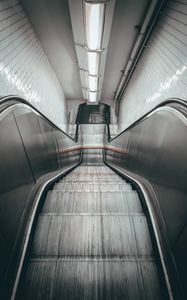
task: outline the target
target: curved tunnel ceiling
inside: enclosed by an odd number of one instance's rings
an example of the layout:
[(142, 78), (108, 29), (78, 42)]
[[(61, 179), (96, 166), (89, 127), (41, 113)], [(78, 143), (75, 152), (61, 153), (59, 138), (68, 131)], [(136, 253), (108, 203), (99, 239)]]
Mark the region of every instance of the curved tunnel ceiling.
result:
[(75, 98), (81, 99), (82, 95), (79, 72), (78, 67), (76, 53), (73, 39), (71, 23), (69, 11), (68, 0), (22, 0), (22, 4), (26, 11), (40, 40), (48, 59), (53, 67), (65, 93), (67, 100), (68, 98), (72, 99)]
[[(82, 93), (79, 69), (73, 36), (72, 29), (71, 19), (69, 11), (68, 0), (21, 0), (22, 4), (26, 11), (40, 40), (46, 54), (50, 62), (53, 67), (65, 93), (67, 99), (79, 100), (83, 98)], [(101, 100), (108, 104), (112, 104), (121, 76), (130, 55), (131, 50), (139, 33), (138, 30), (142, 24), (146, 14), (147, 9), (151, 1), (149, 0), (116, 0), (115, 8), (109, 43), (104, 76)]]

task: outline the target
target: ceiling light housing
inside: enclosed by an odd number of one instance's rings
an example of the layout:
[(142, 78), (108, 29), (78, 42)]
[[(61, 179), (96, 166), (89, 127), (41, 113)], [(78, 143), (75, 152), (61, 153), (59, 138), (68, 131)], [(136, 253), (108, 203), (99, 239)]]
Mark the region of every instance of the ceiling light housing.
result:
[(99, 72), (100, 55), (98, 52), (93, 52), (88, 51), (87, 53), (88, 67), (88, 71), (90, 75), (94, 76), (98, 76)]
[(98, 77), (92, 76), (89, 75), (88, 78), (88, 86), (90, 91), (92, 91), (96, 92), (98, 89), (98, 79), (99, 81)]
[(95, 102), (97, 101), (98, 79), (91, 76), (99, 76), (99, 72), (100, 58), (102, 50), (102, 42), (104, 26), (105, 10), (105, 4), (94, 1), (85, 1), (84, 5), (85, 25), (85, 38), (87, 54), (88, 68), (88, 87), (90, 91), (94, 91), (96, 94), (90, 95), (88, 101)]
[(94, 103), (92, 102), (97, 102), (97, 92), (91, 92), (90, 90), (89, 94), (89, 98), (88, 101)]
[(105, 4), (94, 3), (94, 4), (89, 3), (85, 2), (85, 26), (86, 40), (86, 44), (89, 50), (100, 50), (101, 48), (102, 38), (103, 32), (104, 18), (105, 8)]
[[(109, 42), (111, 28), (115, 4), (115, 0), (68, 0), (70, 9), (71, 19), (73, 31), (74, 40), (76, 49), (80, 72), (80, 76), (82, 89), (83, 93), (83, 98), (89, 102), (91, 101), (95, 101), (99, 102), (102, 92), (103, 77), (105, 68), (107, 54), (107, 50)], [(95, 94), (88, 94), (92, 92)]]

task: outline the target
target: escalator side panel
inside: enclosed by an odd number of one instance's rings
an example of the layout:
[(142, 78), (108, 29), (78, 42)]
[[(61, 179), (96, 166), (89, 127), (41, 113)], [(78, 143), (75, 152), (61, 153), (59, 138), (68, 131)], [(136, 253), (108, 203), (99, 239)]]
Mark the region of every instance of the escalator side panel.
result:
[[(55, 133), (59, 129), (53, 127), (49, 122), (29, 108), (20, 106), (16, 106), (9, 110), (3, 112), (0, 119), (0, 139), (1, 141), (0, 152), (0, 241), (1, 245), (0, 250), (0, 255), (3, 262), (3, 266), (0, 271), (0, 294), (5, 299), (10, 297), (11, 292), (17, 269), (20, 256), (21, 245), (25, 237), (25, 231), (34, 202), (30, 197), (31, 193), (40, 181), (41, 176), (52, 176), (52, 171), (57, 171), (61, 169), (62, 161), (65, 160), (67, 165), (72, 165), (72, 161), (75, 163), (80, 161), (80, 150), (75, 159), (71, 160), (71, 156), (75, 157), (74, 151), (69, 151), (64, 155), (61, 156), (61, 162), (59, 159), (59, 150), (57, 146)], [(58, 137), (61, 141), (65, 140), (66, 150), (71, 147), (78, 145), (59, 130), (60, 133)]]
[[(178, 245), (178, 241), (186, 246), (186, 239), (180, 240), (182, 231), (186, 224), (187, 216), (187, 186), (186, 182), (187, 174), (187, 154), (186, 156), (187, 142), (186, 117), (176, 110), (168, 107), (164, 107), (159, 109), (142, 121), (137, 123), (135, 126), (121, 134), (106, 145), (118, 149), (118, 152), (112, 151), (106, 149), (106, 162), (111, 163), (124, 169), (132, 174), (131, 176), (139, 180), (147, 181), (151, 186), (154, 196), (151, 200), (151, 204), (154, 208), (157, 215), (157, 223), (159, 223), (161, 239), (167, 253), (168, 265), (172, 272), (173, 281), (176, 282), (179, 274), (178, 287), (175, 294), (178, 294), (182, 282), (185, 295), (184, 298), (187, 298), (186, 272), (182, 265), (187, 267), (187, 257), (184, 253), (182, 248)], [(177, 247), (178, 251), (175, 250)]]

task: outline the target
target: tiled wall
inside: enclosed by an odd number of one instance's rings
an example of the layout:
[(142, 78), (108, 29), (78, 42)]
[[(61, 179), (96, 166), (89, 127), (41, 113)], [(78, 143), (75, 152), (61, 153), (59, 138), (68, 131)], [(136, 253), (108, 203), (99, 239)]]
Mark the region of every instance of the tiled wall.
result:
[(61, 126), (67, 121), (65, 95), (51, 66), (32, 27), (32, 26), (18, 0), (1, 0), (0, 3), (0, 96), (11, 94), (19, 95), (25, 98), (56, 124)]
[(181, 0), (179, 1), (171, 0), (166, 2), (165, 7), (144, 51), (132, 76), (121, 101), (119, 121), (123, 128), (125, 128), (158, 104), (167, 98), (171, 97), (175, 97), (187, 100), (187, 0)]

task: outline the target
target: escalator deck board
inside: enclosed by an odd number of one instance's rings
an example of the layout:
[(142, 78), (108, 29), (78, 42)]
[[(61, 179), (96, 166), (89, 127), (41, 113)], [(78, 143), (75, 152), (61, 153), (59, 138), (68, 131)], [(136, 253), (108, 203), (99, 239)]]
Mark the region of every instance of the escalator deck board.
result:
[[(39, 216), (27, 266), (19, 290), (18, 299), (83, 299), (106, 300), (137, 299), (164, 299), (162, 288), (146, 218), (143, 212), (137, 192), (132, 190), (131, 186), (124, 181), (124, 188), (119, 191), (119, 185), (123, 186), (122, 179), (106, 166), (82, 166), (69, 173), (58, 185), (58, 190), (49, 191), (42, 210)], [(103, 184), (107, 187), (106, 178), (115, 179), (109, 183), (110, 192), (103, 188)], [(97, 183), (91, 187), (90, 180), (92, 176)], [(78, 187), (78, 191), (71, 190), (71, 184)], [(83, 184), (83, 177), (88, 176), (89, 180)], [(71, 182), (71, 175), (74, 180)]]

